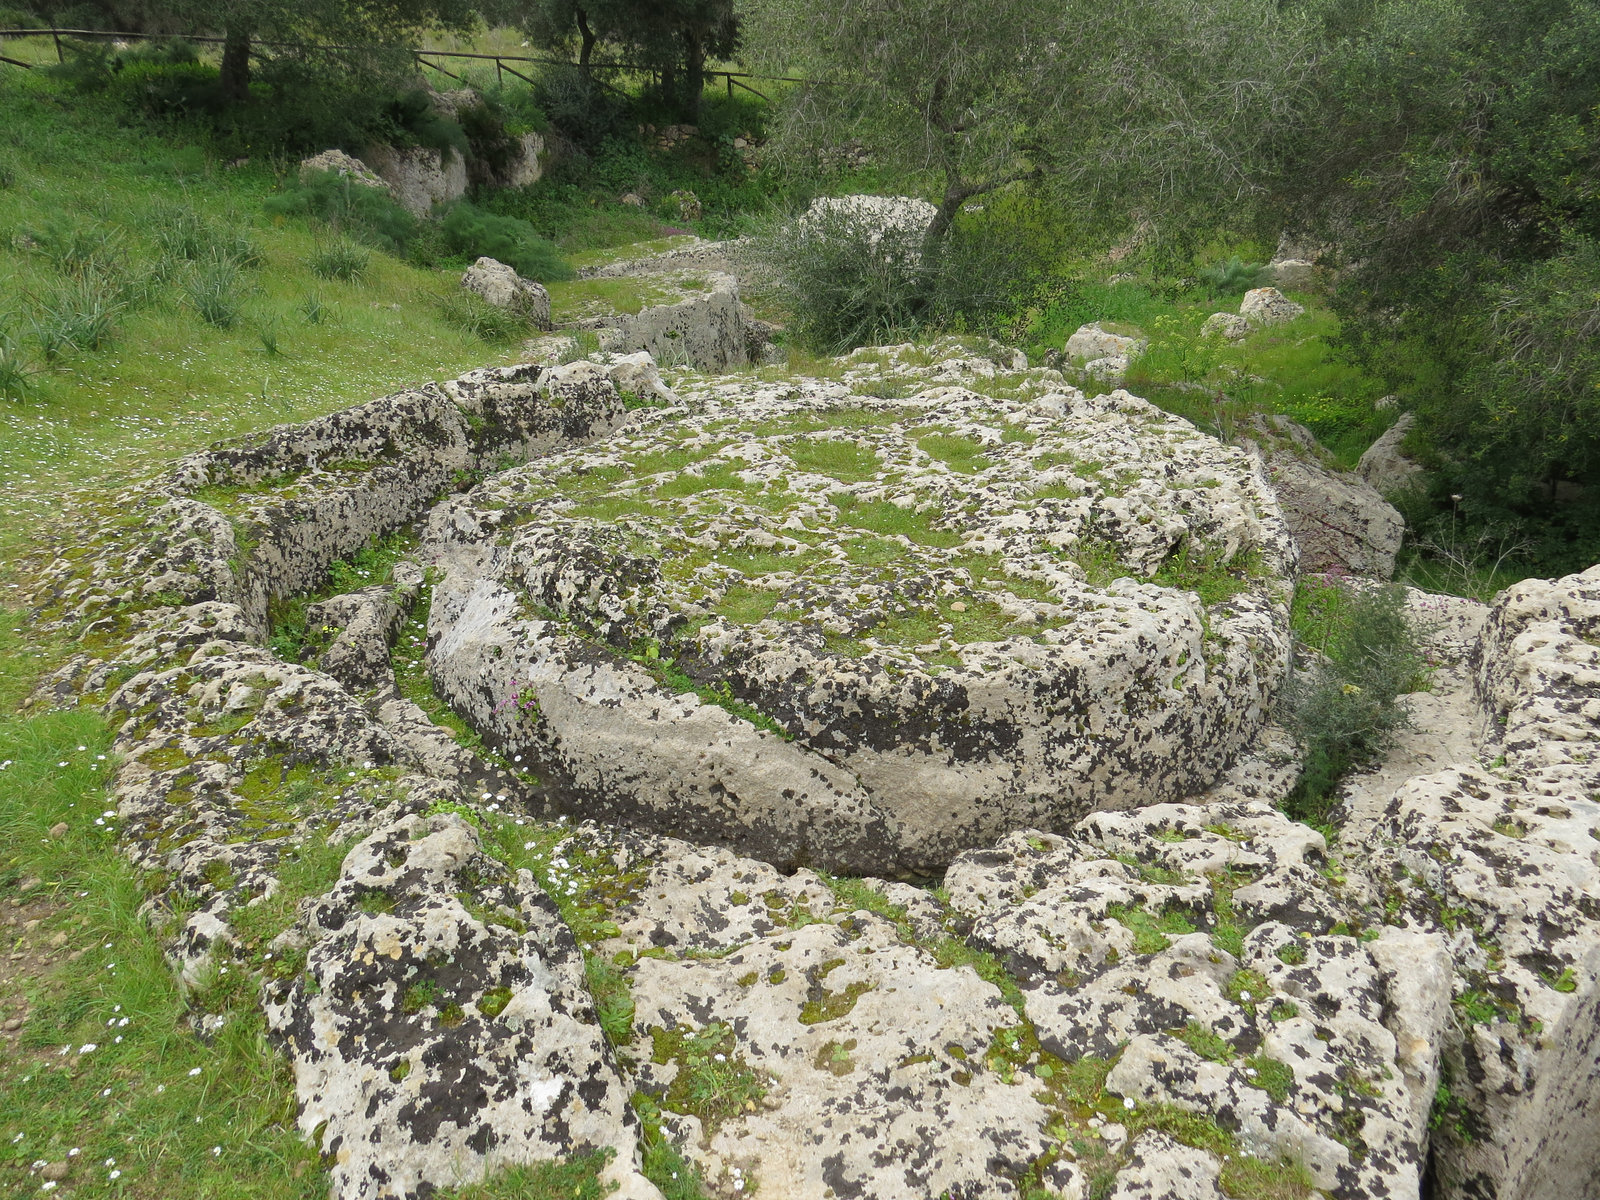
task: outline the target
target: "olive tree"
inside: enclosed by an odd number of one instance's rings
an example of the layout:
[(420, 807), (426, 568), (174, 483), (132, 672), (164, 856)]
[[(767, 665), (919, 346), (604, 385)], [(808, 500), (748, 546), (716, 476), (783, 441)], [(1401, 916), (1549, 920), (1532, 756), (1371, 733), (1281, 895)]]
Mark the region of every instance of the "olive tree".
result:
[(886, 171), (921, 182), (937, 204), (926, 238), (936, 244), (968, 201), (1014, 185), (1036, 187), (1084, 225), (1141, 223), (1159, 229), (1249, 198), (1286, 125), (1296, 124), (1312, 94), (1307, 82), (1316, 56), (1302, 35), (1302, 23), (1273, 0), (1072, 0), (1048, 5), (1031, 0), (749, 0), (745, 33), (755, 61), (806, 77), (785, 107), (779, 129), (779, 147), (790, 163), (805, 163), (843, 142), (858, 142)]

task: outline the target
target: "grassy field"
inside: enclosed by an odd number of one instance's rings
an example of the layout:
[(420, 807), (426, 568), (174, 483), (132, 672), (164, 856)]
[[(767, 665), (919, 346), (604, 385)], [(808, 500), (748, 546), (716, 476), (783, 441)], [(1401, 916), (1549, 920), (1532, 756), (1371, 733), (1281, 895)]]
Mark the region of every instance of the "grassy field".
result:
[(233, 168), (138, 129), (119, 126), (111, 112), (16, 70), (0, 70), (0, 104), (7, 116), (0, 144), (0, 345), (14, 394), (0, 404), (0, 558), (8, 559), (47, 529), (63, 491), (120, 486), (220, 437), (328, 412), (381, 394), (515, 357), (463, 330), (440, 303), (457, 285), (454, 270), (422, 270), (375, 251), (355, 279), (319, 277), (311, 265), (333, 240), (300, 222), (266, 219), (260, 203), (279, 184), (281, 164), (255, 163)]

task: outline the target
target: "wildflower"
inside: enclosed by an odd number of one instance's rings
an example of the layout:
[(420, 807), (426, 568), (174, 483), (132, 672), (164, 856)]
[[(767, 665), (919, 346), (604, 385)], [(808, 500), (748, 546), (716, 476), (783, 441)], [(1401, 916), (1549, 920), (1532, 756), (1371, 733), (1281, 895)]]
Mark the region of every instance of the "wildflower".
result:
[(188, 1073), (190, 1077), (199, 1076), (202, 1072), (202, 1068), (198, 1067), (191, 1069)]
[(1135, 1107), (1135, 1103), (1134, 1099), (1130, 1097), (1126, 1097), (1123, 1102), (1126, 1110), (1133, 1110)]

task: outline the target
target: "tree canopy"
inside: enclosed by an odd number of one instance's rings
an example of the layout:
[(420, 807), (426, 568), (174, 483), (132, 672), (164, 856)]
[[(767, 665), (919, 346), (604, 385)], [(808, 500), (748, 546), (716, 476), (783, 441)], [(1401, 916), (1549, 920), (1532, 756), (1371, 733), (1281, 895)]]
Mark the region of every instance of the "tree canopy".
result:
[(926, 179), (938, 205), (927, 235), (937, 241), (967, 201), (1024, 181), (1053, 197), (1065, 218), (1085, 226), (1144, 225), (1173, 230), (1186, 218), (1252, 194), (1282, 127), (1294, 125), (1307, 102), (1313, 55), (1301, 37), (1303, 21), (1269, 0), (1075, 0), (1052, 6), (1017, 0), (839, 0), (800, 6), (784, 0), (750, 0), (748, 23), (750, 49), (759, 62), (812, 79), (787, 109), (779, 138), (791, 161), (810, 161), (843, 142), (858, 141), (885, 169)]

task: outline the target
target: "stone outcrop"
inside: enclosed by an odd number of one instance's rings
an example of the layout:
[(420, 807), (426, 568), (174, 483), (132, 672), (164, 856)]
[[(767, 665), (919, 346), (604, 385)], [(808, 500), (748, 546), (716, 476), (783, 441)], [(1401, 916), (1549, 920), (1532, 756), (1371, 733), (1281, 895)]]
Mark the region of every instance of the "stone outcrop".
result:
[(1422, 471), (1421, 465), (1403, 454), (1401, 447), (1414, 422), (1414, 415), (1406, 411), (1364, 452), (1358, 464), (1357, 471), (1374, 489), (1385, 495), (1401, 492), (1414, 485)]
[[(648, 358), (486, 371), (191, 455), (60, 557), (39, 599), (84, 648), (38, 692), (38, 703), (95, 703), (118, 728), (114, 821), (202, 1033), (254, 994), (294, 1072), (301, 1128), (325, 1155), (334, 1200), (427, 1195), (519, 1166), (600, 1150), (610, 1195), (655, 1200), (645, 1148), (667, 1141), (708, 1196), (1329, 1197), (1335, 1200), (1502, 1200), (1589, 1195), (1600, 1172), (1600, 832), (1600, 570), (1516, 585), (1491, 605), (1412, 594), (1440, 667), (1394, 754), (1345, 790), (1338, 842), (1278, 811), (1300, 764), (1264, 705), (1282, 667), (1294, 547), (1258, 461), (1123, 393), (1088, 399), (999, 346), (947, 345), (863, 350), (833, 363), (826, 381), (661, 377)], [(311, 598), (299, 647), (267, 649), (269, 603), (320, 589), (332, 559), (427, 513), (430, 534), (384, 576)], [(394, 640), (421, 647), (440, 691), (487, 736), (461, 746), (397, 682)], [(813, 872), (839, 846), (841, 867), (943, 871), (941, 889)], [(659, 821), (626, 808), (660, 777)], [(1316, 447), (1288, 426), (1268, 433), (1306, 456)], [(569, 825), (553, 802), (613, 821)], [(627, 413), (617, 390), (658, 403)]]
[(300, 161), (298, 172), (298, 177), (303, 184), (319, 173), (333, 172), (353, 184), (389, 191), (389, 185), (361, 161), (338, 149), (330, 149)]
[(463, 158), (452, 150), (427, 147), (398, 148), (382, 144), (367, 147), (361, 157), (368, 168), (386, 183), (397, 202), (416, 217), (427, 217), (435, 207), (457, 200), (466, 195), (469, 184), (467, 165)]
[(1256, 418), (1253, 434), (1265, 458), (1271, 482), (1300, 551), (1300, 569), (1310, 572), (1359, 575), (1385, 579), (1392, 577), (1404, 535), (1404, 518), (1376, 489), (1358, 474), (1336, 469), (1310, 431), (1280, 416), (1268, 420)]
[(643, 308), (639, 313), (620, 315), (600, 332), (602, 348), (620, 355), (646, 351), (656, 361), (715, 373), (750, 364), (753, 335), (747, 309), (740, 303), (736, 280), (730, 275), (713, 275), (709, 291), (672, 304)]
[(1368, 847), (1372, 884), (1392, 913), (1447, 942), (1453, 966), (1453, 1015), (1442, 1055), (1435, 1160), (1442, 1195), (1492, 1198), (1586, 1194), (1600, 1174), (1600, 1143), (1589, 1134), (1600, 1105), (1600, 999), (1600, 873), (1592, 846), (1600, 826), (1600, 708), (1600, 567), (1556, 581), (1530, 580), (1508, 589), (1491, 608), (1467, 658), (1492, 739), (1481, 756), (1402, 782), (1379, 814), (1351, 831)]
[(550, 296), (539, 282), (524, 278), (513, 268), (490, 257), (480, 257), (462, 276), (461, 285), (464, 290), (477, 295), (496, 307), (515, 312), (526, 317), (531, 324), (543, 329), (550, 328)]
[(818, 197), (799, 219), (798, 226), (803, 236), (844, 238), (868, 252), (898, 258), (905, 256), (920, 258), (922, 240), (937, 211), (932, 204), (916, 197), (857, 195), (838, 197)]
[(1064, 353), (1068, 359), (1081, 363), (1086, 374), (1093, 378), (1116, 384), (1122, 381), (1131, 362), (1147, 349), (1148, 341), (1135, 333), (1124, 334), (1106, 330), (1098, 321), (1081, 327), (1070, 336), (1064, 346)]
[(1287, 288), (1293, 290), (1303, 290), (1312, 286), (1315, 281), (1316, 265), (1305, 258), (1275, 258), (1263, 268), (1262, 280), (1278, 288)]
[(1230, 341), (1238, 341), (1249, 335), (1253, 328), (1249, 320), (1235, 313), (1218, 312), (1209, 316), (1201, 326), (1201, 335), (1207, 337), (1218, 336)]
[(1262, 287), (1246, 292), (1240, 304), (1239, 314), (1253, 325), (1265, 327), (1288, 323), (1304, 314), (1304, 307), (1284, 296), (1275, 287)]
[(1016, 827), (1179, 796), (1209, 785), (1258, 726), (1286, 661), (1284, 588), (1294, 552), (1263, 480), (1246, 458), (1124, 392), (1091, 400), (1069, 390), (1018, 403), (937, 387), (907, 400), (837, 399), (715, 393), (690, 408), (640, 416), (622, 437), (499, 479), (433, 513), (428, 553), (442, 573), (432, 609), (431, 672), (443, 695), (497, 746), (541, 762), (553, 787), (584, 815), (731, 844), (774, 862), (889, 874), (935, 869), (957, 851)]

